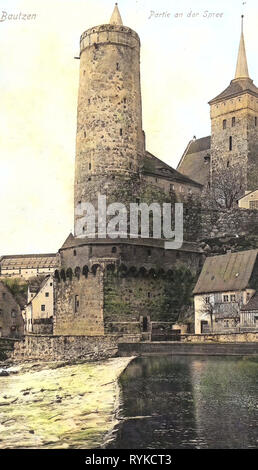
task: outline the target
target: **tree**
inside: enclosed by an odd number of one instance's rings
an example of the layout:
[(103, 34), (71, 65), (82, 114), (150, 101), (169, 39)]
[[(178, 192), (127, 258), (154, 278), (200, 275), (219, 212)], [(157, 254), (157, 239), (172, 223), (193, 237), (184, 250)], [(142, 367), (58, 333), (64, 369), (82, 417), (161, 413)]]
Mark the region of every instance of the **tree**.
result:
[(245, 179), (244, 172), (241, 166), (233, 165), (235, 166), (224, 166), (213, 172), (210, 185), (207, 186), (203, 191), (202, 196), (203, 206), (212, 208), (217, 209), (230, 209), (237, 205), (238, 199), (242, 196), (244, 192), (243, 188), (244, 188)]

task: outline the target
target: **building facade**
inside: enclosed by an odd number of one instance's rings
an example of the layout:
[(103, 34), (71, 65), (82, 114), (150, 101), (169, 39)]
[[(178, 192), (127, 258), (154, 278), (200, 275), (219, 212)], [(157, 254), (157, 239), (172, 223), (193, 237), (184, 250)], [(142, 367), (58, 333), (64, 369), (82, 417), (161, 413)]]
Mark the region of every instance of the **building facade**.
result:
[(0, 337), (4, 337), (17, 338), (21, 337), (24, 333), (24, 324), (22, 316), (21, 309), (19, 305), (10, 291), (1, 281), (0, 283)]
[(15, 255), (5, 255), (0, 258), (0, 277), (14, 277), (28, 279), (34, 276), (47, 275), (54, 272), (58, 268), (59, 264), (59, 256), (55, 252), (50, 254), (37, 254)]
[(24, 318), (25, 326), (25, 333), (44, 334), (52, 334), (53, 332), (54, 299), (53, 275), (50, 275), (46, 277), (38, 288), (28, 287), (28, 302), (25, 308), (25, 314)]
[[(194, 290), (195, 326), (195, 333), (198, 334), (210, 332), (230, 332), (239, 330), (243, 325), (241, 318), (241, 309), (245, 309), (246, 306), (255, 294), (258, 288), (258, 260), (257, 258), (258, 250), (249, 250), (244, 252), (228, 253), (225, 255), (213, 256), (206, 259), (200, 275)], [(253, 322), (244, 325), (250, 327), (254, 326)]]

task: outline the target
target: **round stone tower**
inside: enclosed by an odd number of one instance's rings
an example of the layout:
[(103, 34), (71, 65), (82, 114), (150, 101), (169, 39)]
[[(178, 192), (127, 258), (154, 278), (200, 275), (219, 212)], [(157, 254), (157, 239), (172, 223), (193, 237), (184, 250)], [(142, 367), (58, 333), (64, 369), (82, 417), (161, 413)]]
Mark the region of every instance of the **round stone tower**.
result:
[[(110, 23), (91, 28), (84, 32), (80, 39), (80, 71), (77, 122), (76, 155), (75, 171), (74, 200), (75, 208), (84, 202), (90, 202), (96, 207), (97, 199), (99, 194), (107, 196), (107, 202), (122, 202), (132, 201), (133, 181), (137, 180), (142, 162), (144, 151), (144, 135), (142, 129), (142, 114), (140, 80), (140, 41), (136, 32), (123, 25), (118, 8), (116, 4)], [(75, 223), (79, 216), (75, 214)], [(120, 193), (119, 187), (124, 188)]]

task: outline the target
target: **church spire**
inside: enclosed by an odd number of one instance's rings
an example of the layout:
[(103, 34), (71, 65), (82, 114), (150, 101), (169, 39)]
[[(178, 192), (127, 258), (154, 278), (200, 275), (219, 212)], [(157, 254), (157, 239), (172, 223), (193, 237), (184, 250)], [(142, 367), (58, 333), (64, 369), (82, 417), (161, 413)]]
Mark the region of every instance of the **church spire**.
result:
[(239, 47), (237, 63), (235, 77), (235, 79), (245, 78), (249, 78), (248, 68), (246, 54), (245, 48), (245, 44), (243, 30), (243, 21), (244, 15), (242, 15), (241, 18), (241, 34)]
[(118, 4), (116, 3), (115, 2), (115, 6), (109, 23), (112, 24), (119, 25), (123, 25), (122, 19), (118, 8)]

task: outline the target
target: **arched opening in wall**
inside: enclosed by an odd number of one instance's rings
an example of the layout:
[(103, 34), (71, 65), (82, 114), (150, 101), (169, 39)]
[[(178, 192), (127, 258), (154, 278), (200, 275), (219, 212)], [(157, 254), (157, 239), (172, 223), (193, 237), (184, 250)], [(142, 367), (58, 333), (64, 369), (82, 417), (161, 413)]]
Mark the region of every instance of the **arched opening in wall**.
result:
[(70, 280), (72, 280), (73, 274), (73, 272), (71, 268), (68, 268), (66, 272), (66, 277)]
[(121, 277), (125, 277), (127, 273), (127, 266), (123, 264), (121, 264), (119, 268), (119, 273)]
[(166, 277), (167, 279), (171, 279), (172, 281), (173, 277), (173, 270), (169, 269), (166, 273)]
[(87, 265), (85, 265), (84, 267), (83, 265), (82, 274), (87, 278), (88, 277), (89, 269)]
[(106, 266), (107, 272), (114, 272), (115, 270), (115, 264), (109, 264)]
[(158, 269), (157, 276), (157, 277), (162, 278), (164, 278), (165, 274), (165, 270), (164, 269), (160, 269), (159, 271)]
[(78, 280), (80, 277), (81, 270), (80, 267), (77, 266), (75, 269), (75, 275), (77, 278)]
[(136, 276), (137, 274), (137, 268), (135, 266), (131, 266), (128, 271), (128, 274), (131, 276)]
[(62, 269), (60, 273), (60, 278), (64, 281), (66, 281), (66, 274), (64, 269)]
[(139, 271), (139, 275), (142, 277), (146, 277), (147, 273), (147, 271), (145, 267), (140, 267)]
[(92, 267), (92, 272), (94, 276), (96, 275), (97, 271), (100, 267), (100, 265), (98, 264), (94, 264)]
[(116, 253), (117, 251), (117, 247), (113, 246), (111, 251), (113, 252), (111, 253)]
[(149, 273), (149, 277), (153, 278), (157, 277), (155, 269), (152, 268), (150, 269), (148, 275)]
[(60, 271), (56, 270), (54, 272), (54, 277), (57, 282), (60, 282), (60, 277), (59, 272)]

